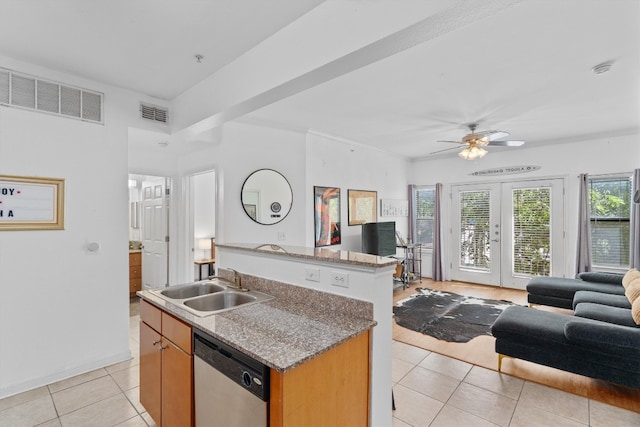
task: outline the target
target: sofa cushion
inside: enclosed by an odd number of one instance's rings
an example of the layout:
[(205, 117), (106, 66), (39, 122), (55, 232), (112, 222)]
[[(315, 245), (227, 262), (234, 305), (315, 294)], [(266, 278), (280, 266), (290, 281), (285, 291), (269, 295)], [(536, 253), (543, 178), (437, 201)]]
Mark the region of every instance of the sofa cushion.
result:
[(576, 343), (610, 352), (622, 352), (628, 355), (634, 354), (640, 358), (640, 329), (611, 324), (600, 322), (587, 323), (575, 321), (568, 321), (565, 326), (565, 335), (570, 342)]
[(575, 293), (580, 290), (587, 290), (591, 291), (624, 295), (625, 288), (617, 284), (597, 282), (590, 282), (572, 278), (565, 278), (538, 276), (530, 279), (526, 286), (527, 293), (563, 298), (572, 300)]
[(572, 308), (575, 309), (578, 304), (583, 303), (593, 303), (616, 307), (631, 309), (631, 304), (625, 295), (618, 295), (589, 291), (577, 291), (574, 296)]
[(637, 279), (632, 280), (629, 284), (625, 290), (625, 295), (628, 299), (632, 305), (634, 301), (640, 297), (640, 278), (635, 278)]
[(582, 272), (576, 276), (581, 280), (592, 282), (605, 283), (621, 285), (624, 275), (619, 273), (597, 272)]
[(640, 298), (639, 298), (634, 301), (631, 311), (632, 313), (632, 317), (634, 321), (637, 325), (640, 325)]
[(622, 285), (626, 288), (633, 279), (640, 277), (640, 272), (635, 268), (631, 268), (633, 269), (628, 270), (623, 277), (622, 281)]
[(631, 314), (631, 309), (617, 307), (613, 307), (605, 305), (592, 303), (581, 303), (576, 306), (574, 312), (575, 316), (579, 317), (586, 318), (623, 326), (634, 328), (638, 328), (638, 325), (634, 321)]

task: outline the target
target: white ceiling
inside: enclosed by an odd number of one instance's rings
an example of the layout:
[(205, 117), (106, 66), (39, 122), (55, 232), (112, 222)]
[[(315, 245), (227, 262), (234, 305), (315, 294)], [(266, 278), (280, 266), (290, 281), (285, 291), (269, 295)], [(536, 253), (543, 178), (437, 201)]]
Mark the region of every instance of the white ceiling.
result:
[[(500, 0), (448, 0), (412, 20), (433, 33), (408, 48), (406, 44), (365, 63), (357, 62), (386, 42), (378, 35), (369, 42), (378, 44), (360, 49), (335, 60), (342, 72), (323, 79), (321, 66), (313, 70), (319, 78), (296, 91), (276, 96), (269, 105), (244, 108), (241, 120), (301, 131), (310, 129), (411, 158), (422, 158), (452, 145), (435, 141), (463, 138), (468, 123), (478, 122), (480, 129), (500, 129), (511, 133), (510, 139), (527, 140), (525, 148), (537, 144), (550, 144), (637, 133), (640, 126), (640, 2), (633, 0), (528, 0), (507, 5), (487, 16), (465, 22), (464, 13)], [(237, 58), (305, 13), (318, 13), (320, 0), (186, 0), (180, 1), (124, 0), (97, 1), (75, 0), (0, 0), (0, 54), (170, 100)], [(392, 0), (328, 0), (346, 3), (363, 11)], [(613, 63), (610, 72), (596, 76), (591, 70), (595, 65), (608, 61)], [(400, 27), (387, 37), (408, 40), (416, 35)], [(451, 21), (447, 8), (458, 14), (458, 21)], [(198, 65), (193, 55), (202, 54), (206, 59)], [(394, 6), (402, 13), (403, 3), (395, 0)], [(490, 150), (519, 150), (515, 148), (490, 148)], [(333, 17), (326, 17), (328, 31)]]

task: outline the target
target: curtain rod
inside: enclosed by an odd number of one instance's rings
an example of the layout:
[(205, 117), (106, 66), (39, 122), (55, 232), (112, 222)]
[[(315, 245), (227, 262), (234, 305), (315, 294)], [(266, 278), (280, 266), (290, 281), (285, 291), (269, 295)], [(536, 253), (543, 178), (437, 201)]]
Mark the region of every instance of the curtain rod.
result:
[[(606, 177), (621, 176), (625, 176), (627, 175), (632, 176), (634, 172), (617, 172), (617, 173), (597, 174), (587, 174), (588, 177)], [(580, 175), (576, 176), (579, 177), (580, 177)]]

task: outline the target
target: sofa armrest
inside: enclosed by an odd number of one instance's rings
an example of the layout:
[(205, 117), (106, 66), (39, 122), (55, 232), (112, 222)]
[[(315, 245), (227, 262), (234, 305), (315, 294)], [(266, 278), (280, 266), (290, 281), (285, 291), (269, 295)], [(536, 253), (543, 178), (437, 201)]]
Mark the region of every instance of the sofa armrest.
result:
[(579, 279), (590, 282), (595, 282), (599, 283), (608, 284), (622, 285), (623, 274), (616, 273), (596, 272), (583, 272), (576, 275)]
[(618, 354), (629, 355), (630, 350), (640, 356), (640, 329), (597, 321), (579, 320), (567, 322), (564, 329), (567, 340), (574, 343), (597, 348), (607, 351), (615, 349)]

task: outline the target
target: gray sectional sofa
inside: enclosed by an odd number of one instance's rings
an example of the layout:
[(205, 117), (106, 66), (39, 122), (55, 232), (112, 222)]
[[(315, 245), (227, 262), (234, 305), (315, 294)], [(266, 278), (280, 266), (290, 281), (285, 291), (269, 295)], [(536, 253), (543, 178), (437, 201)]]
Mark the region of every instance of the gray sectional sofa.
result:
[[(509, 307), (497, 319), (490, 330), (496, 339), (495, 349), (499, 356), (498, 369), (501, 370), (502, 357), (508, 356), (635, 388), (640, 388), (640, 325), (634, 320), (631, 301), (625, 294), (625, 288), (622, 284), (623, 275), (613, 275), (606, 273), (588, 273), (575, 279), (553, 278), (533, 278), (527, 287), (529, 304), (542, 304), (574, 310), (574, 315), (557, 313), (519, 306)], [(606, 280), (599, 283), (595, 279)]]

